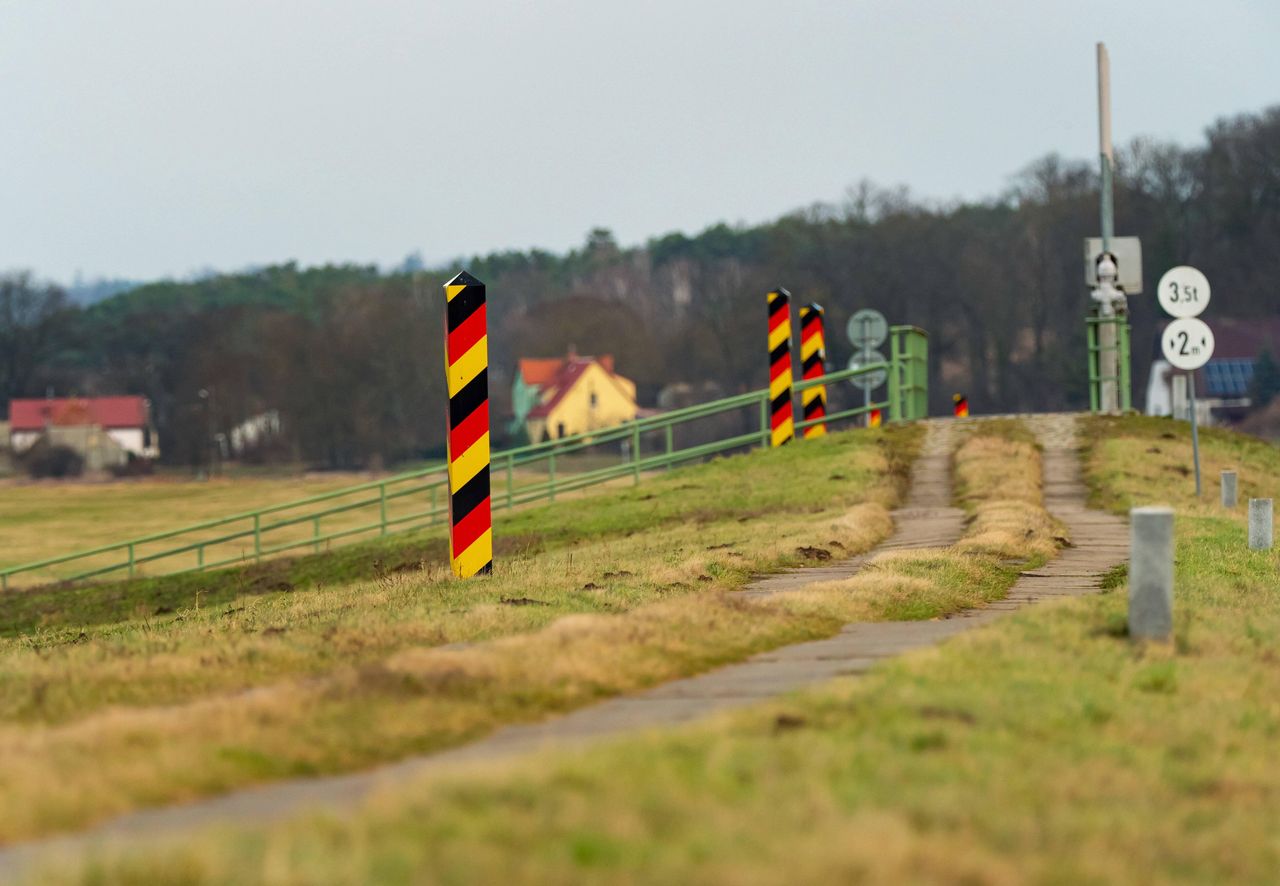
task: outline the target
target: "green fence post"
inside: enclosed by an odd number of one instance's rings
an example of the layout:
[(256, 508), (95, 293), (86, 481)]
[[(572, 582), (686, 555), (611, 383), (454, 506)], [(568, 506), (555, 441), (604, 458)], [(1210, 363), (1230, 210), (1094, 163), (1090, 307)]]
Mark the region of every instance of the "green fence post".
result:
[(320, 544), (319, 540), (320, 532), (320, 517), (316, 517), (312, 519), (313, 527), (314, 551), (318, 554), (320, 551)]
[(254, 513), (253, 518), (254, 548), (255, 562), (261, 562), (261, 517), (260, 513)]
[(555, 481), (556, 477), (555, 470), (555, 450), (554, 447), (549, 451), (548, 460), (548, 473), (549, 501), (555, 501)]
[(896, 422), (903, 420), (901, 398), (902, 380), (900, 376), (902, 371), (901, 333), (894, 329), (890, 335), (891, 353), (889, 379), (889, 422)]
[(638, 485), (640, 481), (640, 429), (638, 421), (633, 422), (631, 442), (634, 484)]
[(203, 571), (205, 559), (204, 554), (205, 549), (203, 544), (200, 544), (197, 550), (197, 571)]
[(766, 448), (771, 448), (771, 431), (770, 408), (770, 402), (767, 389), (762, 396), (760, 403), (761, 433), (762, 439), (762, 446)]
[(916, 353), (915, 401), (913, 405), (913, 418), (919, 420), (928, 417), (928, 334), (920, 330), (913, 330), (914, 346)]
[(513, 476), (513, 470), (514, 456), (508, 453), (506, 461), (506, 484), (507, 488), (506, 503), (508, 508), (513, 507), (513, 487), (514, 483)]
[(385, 537), (388, 531), (387, 520), (387, 494), (386, 485), (385, 481), (380, 484), (379, 489), (380, 496), (379, 500), (380, 512), (380, 535)]
[(127, 547), (128, 553), (128, 577), (132, 579), (135, 575), (135, 545), (131, 543)]
[(1126, 320), (1118, 317), (1116, 321), (1118, 325), (1117, 343), (1119, 348), (1118, 361), (1120, 379), (1121, 407), (1123, 413), (1131, 411), (1132, 400), (1130, 366), (1130, 327)]
[(669, 471), (672, 465), (674, 448), (673, 445), (673, 423), (668, 423), (665, 427), (665, 443), (667, 460), (666, 461), (666, 469)]

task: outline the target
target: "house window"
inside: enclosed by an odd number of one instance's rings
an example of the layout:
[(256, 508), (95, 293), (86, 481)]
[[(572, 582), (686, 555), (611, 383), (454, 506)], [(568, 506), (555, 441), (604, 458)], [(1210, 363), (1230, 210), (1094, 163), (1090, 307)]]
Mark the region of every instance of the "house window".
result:
[(598, 398), (596, 393), (594, 390), (590, 392), (589, 399), (589, 404), (592, 409), (596, 408), (598, 404)]

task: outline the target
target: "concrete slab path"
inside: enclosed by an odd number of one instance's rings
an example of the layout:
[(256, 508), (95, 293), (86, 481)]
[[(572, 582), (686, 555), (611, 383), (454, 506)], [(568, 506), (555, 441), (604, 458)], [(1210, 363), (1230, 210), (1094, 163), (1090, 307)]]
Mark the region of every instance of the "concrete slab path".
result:
[[(320, 810), (349, 811), (375, 791), (432, 772), (447, 772), (469, 764), (510, 758), (549, 748), (571, 748), (623, 733), (676, 725), (834, 678), (866, 671), (879, 659), (938, 643), (1038, 600), (1094, 592), (1103, 573), (1128, 557), (1128, 526), (1122, 519), (1087, 509), (1074, 438), (1073, 416), (1024, 416), (1044, 446), (1045, 507), (1067, 526), (1073, 545), (1045, 567), (1022, 574), (1006, 600), (937, 621), (850, 624), (832, 638), (780, 648), (705, 674), (668, 683), (642, 693), (614, 699), (542, 723), (505, 727), (484, 739), (465, 746), (355, 774), (275, 783), (185, 805), (130, 813), (82, 833), (0, 849), (0, 880), (7, 880), (39, 858), (79, 852), (110, 841), (175, 837), (197, 828), (220, 824), (255, 825)], [(822, 568), (797, 570), (761, 579), (739, 593), (753, 597), (782, 594), (816, 583), (850, 577), (879, 551), (946, 546), (955, 542), (963, 532), (963, 512), (951, 507), (950, 457), (953, 433), (961, 423), (946, 420), (930, 422), (924, 449), (915, 466), (907, 503), (895, 515), (895, 533), (873, 552)]]

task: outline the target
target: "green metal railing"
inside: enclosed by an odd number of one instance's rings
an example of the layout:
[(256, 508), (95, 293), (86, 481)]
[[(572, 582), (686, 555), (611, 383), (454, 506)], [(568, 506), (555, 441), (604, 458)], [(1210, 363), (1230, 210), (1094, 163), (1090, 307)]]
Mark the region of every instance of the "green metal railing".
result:
[[(30, 578), (32, 583), (80, 581), (115, 573), (131, 578), (208, 570), (303, 550), (319, 551), (333, 544), (383, 536), (447, 523), (448, 507), (446, 466), (438, 465), (310, 497), (74, 553), (0, 569), (0, 588), (8, 589), (14, 576)], [(491, 500), (494, 510), (511, 508), (625, 477), (638, 483), (643, 473), (745, 448), (770, 445), (769, 396), (764, 389), (636, 420), (609, 428), (493, 453), (491, 465)], [(914, 327), (892, 328), (892, 361), (832, 373), (794, 385), (797, 392), (819, 384), (831, 385), (866, 373), (888, 372), (888, 400), (831, 413), (822, 419), (796, 422), (797, 432), (821, 421), (834, 423), (851, 420), (873, 409), (887, 409), (891, 422), (919, 419), (927, 414), (927, 335)], [(719, 439), (677, 448), (677, 428), (697, 421), (736, 413), (754, 428)], [(619, 461), (565, 474), (566, 463), (611, 451), (622, 453)], [(163, 572), (149, 571), (163, 561)]]
[[(1088, 368), (1090, 403), (1091, 412), (1096, 413), (1100, 411), (1101, 387), (1104, 382), (1112, 381), (1116, 383), (1120, 411), (1125, 412), (1131, 411), (1130, 340), (1130, 327), (1125, 317), (1120, 316), (1104, 317), (1091, 316), (1086, 318), (1088, 347)], [(1113, 350), (1116, 354), (1117, 373), (1113, 374), (1102, 374), (1103, 353)], [(1115, 331), (1115, 346), (1104, 346), (1101, 342), (1103, 326), (1113, 326)]]

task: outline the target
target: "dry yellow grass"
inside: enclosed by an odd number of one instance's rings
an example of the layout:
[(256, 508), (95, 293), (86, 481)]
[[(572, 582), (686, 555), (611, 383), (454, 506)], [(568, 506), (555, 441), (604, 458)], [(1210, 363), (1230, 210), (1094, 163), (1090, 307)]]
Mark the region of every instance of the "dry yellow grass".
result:
[[(211, 610), (196, 608), (87, 629), (0, 642), (0, 839), (58, 831), (140, 806), (177, 801), (284, 776), (349, 769), (453, 744), (491, 729), (743, 657), (763, 648), (828, 634), (840, 624), (833, 616), (746, 605), (723, 593), (741, 585), (751, 573), (798, 563), (797, 548), (818, 545), (842, 555), (864, 551), (891, 530), (886, 504), (894, 502), (902, 481), (879, 434), (832, 439), (805, 449), (719, 463), (652, 483), (666, 498), (641, 489), (627, 493), (632, 510), (658, 508), (675, 518), (643, 531), (587, 533), (552, 550), (506, 556), (489, 579), (465, 583), (452, 580), (442, 568), (411, 571), (311, 591), (247, 597)], [(840, 502), (861, 496), (863, 502), (824, 510), (803, 488), (780, 495), (768, 472), (790, 476), (790, 465), (805, 465), (813, 486)], [(608, 508), (593, 507), (591, 519), (625, 528)], [(537, 520), (520, 518), (520, 526), (547, 527), (558, 511), (550, 509)]]
[[(638, 864), (644, 882), (688, 881), (690, 855), (667, 856), (665, 846), (683, 847), (690, 827), (736, 847), (707, 858), (691, 847), (698, 882), (778, 882), (778, 859), (760, 857), (751, 848), (776, 826), (786, 832), (787, 876), (804, 880), (974, 878), (979, 882), (1013, 882), (1012, 869), (988, 848), (971, 848), (963, 835), (921, 847), (907, 816), (872, 810), (849, 821), (834, 794), (820, 787), (863, 766), (864, 749), (856, 730), (844, 730), (835, 742), (813, 727), (832, 717), (885, 707), (872, 690), (861, 690), (854, 699), (844, 692), (824, 709), (766, 727), (762, 745), (737, 758), (702, 749), (703, 737), (642, 740), (572, 760), (556, 757), (502, 767), (477, 780), (428, 780), (385, 796), (352, 822), (295, 824), (246, 838), (233, 835), (187, 840), (178, 850), (113, 862), (91, 874), (107, 884), (168, 877), (196, 883), (271, 882), (450, 882), (461, 877), (486, 881), (628, 881), (628, 863)], [(404, 702), (420, 725), (448, 716), (460, 730), (473, 727), (472, 718), (520, 696), (572, 691), (569, 705), (620, 687), (646, 686), (679, 672), (671, 662), (705, 656), (708, 638), (716, 648), (780, 642), (786, 634), (827, 633), (846, 621), (941, 615), (1002, 596), (1017, 573), (977, 545), (967, 554), (954, 549), (892, 552), (879, 555), (861, 575), (760, 601), (715, 594), (669, 600), (636, 609), (622, 617), (571, 616), (534, 633), (459, 650), (404, 650), (370, 669), (346, 671), (315, 693), (363, 699), (403, 682), (430, 689)], [(990, 449), (977, 435), (956, 454), (959, 470), (998, 455), (1024, 477), (1039, 457), (1034, 448)], [(1018, 502), (1029, 520), (1018, 534), (1027, 542), (1013, 553), (1034, 560), (1044, 518), (1030, 502)], [(899, 736), (888, 717), (858, 716), (880, 726), (876, 747), (934, 741), (933, 734)], [(885, 519), (879, 505), (865, 505), (826, 526), (835, 533), (842, 522), (857, 528)], [(251, 716), (241, 713), (232, 721), (237, 739), (261, 733)], [(823, 773), (816, 785), (792, 779), (789, 774), (806, 766)], [(646, 843), (639, 856), (617, 856), (612, 849), (632, 841)], [(119, 737), (97, 731), (81, 740), (118, 745)], [(670, 831), (645, 811), (659, 809), (677, 827)], [(770, 822), (774, 800), (785, 803), (785, 820)], [(548, 832), (557, 850), (548, 856), (536, 834)], [(302, 719), (287, 728), (307, 736), (308, 724)], [(477, 707), (444, 704), (445, 698), (475, 702)], [(1007, 487), (989, 483), (985, 494), (1000, 495)], [(368, 718), (376, 731), (390, 728), (381, 718)], [(280, 717), (279, 706), (267, 705), (263, 716)], [(994, 503), (975, 491), (977, 509)], [(1021, 489), (1026, 498), (1038, 497), (1037, 485)], [(698, 565), (675, 558), (673, 570)], [(282, 752), (264, 734), (268, 753)], [(989, 532), (976, 519), (969, 532)], [(639, 791), (645, 802), (628, 802)]]

